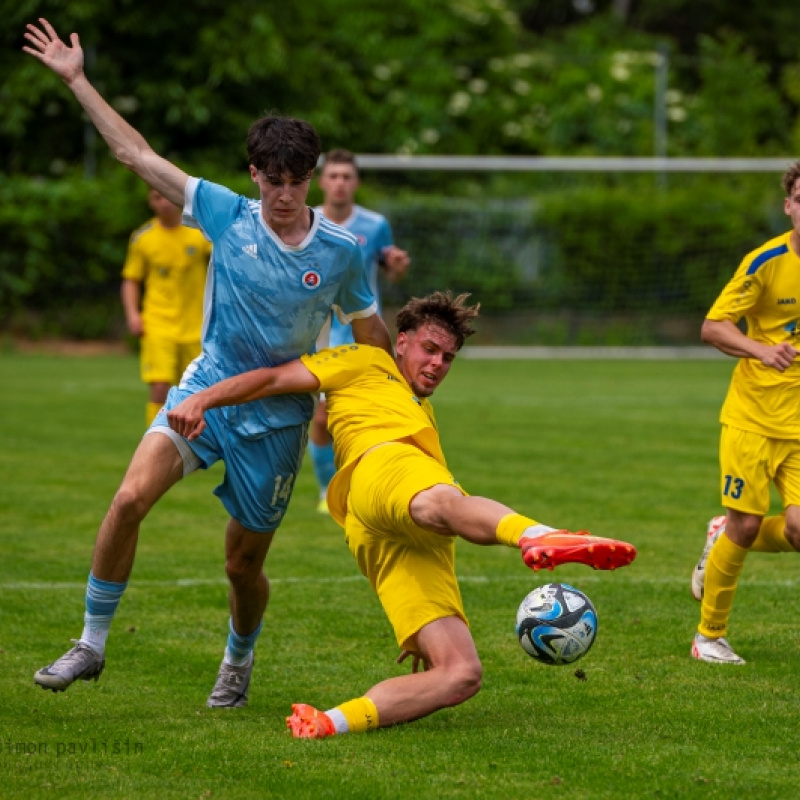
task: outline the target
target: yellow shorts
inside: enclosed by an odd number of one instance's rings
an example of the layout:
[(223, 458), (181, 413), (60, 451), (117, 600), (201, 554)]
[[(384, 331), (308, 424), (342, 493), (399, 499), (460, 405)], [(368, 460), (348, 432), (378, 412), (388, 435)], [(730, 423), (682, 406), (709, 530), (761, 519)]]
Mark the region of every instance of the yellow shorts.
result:
[(185, 369), (201, 352), (201, 342), (183, 343), (177, 343), (168, 339), (146, 335), (141, 338), (140, 345), (140, 365), (142, 381), (147, 384), (158, 383), (166, 383), (171, 386), (178, 384)]
[(800, 441), (770, 438), (723, 424), (720, 441), (721, 497), (723, 506), (745, 513), (763, 516), (767, 514), (770, 504), (770, 483), (774, 482), (783, 502), (784, 508), (790, 505), (800, 505)]
[(393, 627), (398, 644), (407, 650), (416, 651), (416, 634), (426, 625), (438, 619), (457, 615), (467, 624), (454, 568), (455, 538), (427, 531), (414, 524), (409, 512), (410, 503), (417, 494), (437, 484), (448, 484), (460, 489), (447, 469), (415, 446), (402, 443), (393, 443), (375, 448), (363, 457), (352, 473), (345, 526), (345, 537), (361, 571), (370, 581)]

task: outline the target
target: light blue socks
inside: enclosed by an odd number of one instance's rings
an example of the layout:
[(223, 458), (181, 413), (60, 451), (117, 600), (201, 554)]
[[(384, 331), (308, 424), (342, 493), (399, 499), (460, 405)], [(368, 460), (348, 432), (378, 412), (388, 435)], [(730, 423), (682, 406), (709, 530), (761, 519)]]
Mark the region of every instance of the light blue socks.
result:
[(245, 636), (239, 634), (234, 630), (232, 619), (229, 619), (229, 632), (224, 659), (226, 663), (236, 666), (244, 666), (250, 662), (256, 641), (262, 630), (262, 623), (259, 624), (255, 631)]
[(85, 600), (84, 628), (80, 641), (100, 654), (104, 654), (106, 641), (111, 623), (122, 596), (127, 586), (127, 582), (121, 583), (106, 581), (97, 578), (90, 572), (87, 584)]

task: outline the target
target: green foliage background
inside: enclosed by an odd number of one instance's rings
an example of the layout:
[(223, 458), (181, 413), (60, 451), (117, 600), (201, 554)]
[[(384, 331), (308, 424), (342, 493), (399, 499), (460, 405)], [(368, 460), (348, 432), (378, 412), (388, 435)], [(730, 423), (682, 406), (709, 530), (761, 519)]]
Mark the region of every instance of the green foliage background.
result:
[[(128, 235), (148, 214), (142, 189), (114, 163), (66, 88), (35, 60), (21, 53), (25, 23), (46, 15), (64, 37), (77, 30), (87, 56), (87, 70), (102, 93), (163, 154), (195, 173), (249, 194), (243, 138), (251, 121), (270, 109), (307, 118), (319, 129), (325, 149), (343, 145), (359, 153), (650, 156), (657, 149), (656, 110), (666, 117), (666, 154), (673, 156), (786, 156), (800, 149), (800, 64), (792, 36), (798, 12), (790, 2), (721, 4), (706, 0), (570, 2), (566, 0), (398, 0), (388, 8), (378, 0), (322, 0), (308, 5), (269, 0), (197, 0), (188, 14), (152, 0), (0, 0), (4, 24), (0, 42), (0, 327), (30, 335), (110, 336), (119, 333), (118, 276)], [(403, 293), (448, 285), (473, 291), (490, 311), (554, 308), (576, 302), (613, 314), (641, 301), (689, 314), (700, 313), (746, 250), (783, 228), (773, 211), (780, 200), (778, 184), (710, 176), (688, 188), (660, 183), (654, 201), (641, 202), (653, 182), (622, 185), (615, 179), (537, 183), (525, 177), (494, 176), (477, 187), (468, 176), (366, 175), (369, 190), (361, 200), (387, 211), (416, 264)], [(667, 73), (667, 92), (658, 106), (656, 79), (661, 68)], [(604, 246), (613, 231), (615, 258)]]

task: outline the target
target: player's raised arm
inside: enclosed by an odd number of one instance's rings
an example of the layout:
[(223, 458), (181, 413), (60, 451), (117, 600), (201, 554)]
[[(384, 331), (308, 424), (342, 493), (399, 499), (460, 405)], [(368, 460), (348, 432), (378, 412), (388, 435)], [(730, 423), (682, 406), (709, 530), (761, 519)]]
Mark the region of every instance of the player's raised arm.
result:
[(245, 403), (265, 397), (279, 394), (313, 392), (319, 389), (319, 381), (305, 366), (300, 360), (293, 360), (277, 367), (252, 370), (221, 381), (206, 389), (191, 395), (168, 412), (168, 420), (171, 428), (181, 435), (190, 440), (197, 438), (205, 427), (204, 414), (208, 409)]
[(77, 33), (70, 34), (70, 46), (66, 45), (46, 19), (40, 18), (38, 26), (29, 23), (24, 35), (29, 44), (22, 49), (39, 60), (64, 81), (88, 115), (116, 158), (125, 166), (175, 204), (182, 207), (184, 203), (184, 190), (189, 177), (183, 171), (154, 152), (142, 135), (121, 117), (102, 97), (91, 84), (84, 73), (84, 56)]

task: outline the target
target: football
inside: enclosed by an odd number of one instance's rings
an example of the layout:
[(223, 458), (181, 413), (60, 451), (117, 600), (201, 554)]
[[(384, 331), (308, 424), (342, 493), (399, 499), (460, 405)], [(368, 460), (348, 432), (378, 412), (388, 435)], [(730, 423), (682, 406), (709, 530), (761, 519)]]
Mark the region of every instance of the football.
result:
[(550, 665), (561, 665), (573, 663), (585, 655), (594, 643), (597, 631), (597, 616), (593, 604), (583, 592), (567, 584), (551, 583), (534, 589), (523, 600), (518, 609), (516, 619), (516, 632), (521, 645), (526, 652), (537, 661)]

